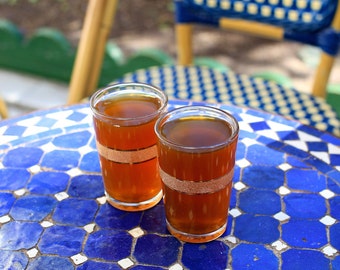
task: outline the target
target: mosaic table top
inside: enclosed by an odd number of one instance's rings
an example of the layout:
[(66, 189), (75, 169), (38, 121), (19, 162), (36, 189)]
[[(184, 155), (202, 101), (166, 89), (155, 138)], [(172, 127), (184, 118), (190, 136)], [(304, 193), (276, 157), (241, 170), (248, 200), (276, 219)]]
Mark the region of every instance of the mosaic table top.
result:
[[(219, 239), (205, 244), (182, 243), (167, 232), (162, 202), (147, 211), (130, 213), (114, 209), (105, 200), (89, 105), (84, 104), (32, 113), (18, 118), (0, 122), (0, 269), (129, 269), (140, 270), (169, 269), (173, 270), (194, 269), (340, 269), (340, 138), (274, 115), (248, 109), (224, 105), (214, 105), (232, 113), (239, 120), (240, 131), (234, 180), (227, 230)], [(169, 109), (189, 104), (203, 104), (184, 101), (170, 101)]]

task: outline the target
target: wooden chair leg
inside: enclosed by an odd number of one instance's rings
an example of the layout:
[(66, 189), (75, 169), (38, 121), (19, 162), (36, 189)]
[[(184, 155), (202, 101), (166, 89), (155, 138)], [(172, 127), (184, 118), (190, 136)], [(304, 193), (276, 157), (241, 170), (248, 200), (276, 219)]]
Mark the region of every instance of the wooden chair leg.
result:
[(193, 57), (192, 36), (192, 25), (190, 24), (176, 24), (175, 28), (176, 34), (177, 47), (178, 57), (178, 64), (181, 65), (189, 65), (193, 64)]
[(6, 104), (2, 98), (0, 98), (0, 116), (4, 119), (8, 117), (8, 113)]
[[(78, 46), (78, 50), (75, 61), (70, 83), (69, 94), (67, 104), (73, 104), (78, 102), (82, 99), (89, 93), (94, 90), (97, 84), (103, 57), (105, 50), (105, 45), (107, 37), (109, 22), (112, 23), (112, 20), (114, 11), (118, 0), (89, 0), (80, 41)], [(111, 17), (109, 15), (111, 11)]]
[(322, 52), (320, 59), (319, 67), (318, 68), (314, 77), (314, 81), (312, 89), (312, 93), (315, 97), (316, 96), (324, 98), (326, 97), (327, 89), (327, 85), (334, 61), (334, 57), (326, 53)]

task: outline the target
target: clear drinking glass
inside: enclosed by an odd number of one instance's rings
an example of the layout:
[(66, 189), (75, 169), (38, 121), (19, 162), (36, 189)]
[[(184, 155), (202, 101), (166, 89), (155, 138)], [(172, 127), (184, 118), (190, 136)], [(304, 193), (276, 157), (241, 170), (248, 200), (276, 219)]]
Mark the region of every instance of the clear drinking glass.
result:
[(136, 211), (147, 209), (158, 203), (162, 197), (161, 181), (159, 176), (158, 167), (157, 148), (156, 143), (157, 139), (154, 130), (154, 125), (159, 116), (166, 110), (167, 104), (167, 96), (159, 89), (150, 85), (139, 83), (123, 83), (109, 86), (96, 92), (91, 98), (90, 105), (92, 110), (96, 137), (97, 148), (99, 155), (105, 191), (108, 201), (111, 205), (121, 210)]
[(162, 180), (167, 227), (174, 236), (183, 241), (197, 243), (206, 242), (215, 239), (224, 233), (226, 227), (235, 161), (235, 156), (239, 130), (238, 123), (234, 117), (226, 112), (212, 107), (200, 106), (187, 106), (169, 112), (161, 116), (156, 122), (155, 129), (158, 139), (158, 152), (160, 176)]

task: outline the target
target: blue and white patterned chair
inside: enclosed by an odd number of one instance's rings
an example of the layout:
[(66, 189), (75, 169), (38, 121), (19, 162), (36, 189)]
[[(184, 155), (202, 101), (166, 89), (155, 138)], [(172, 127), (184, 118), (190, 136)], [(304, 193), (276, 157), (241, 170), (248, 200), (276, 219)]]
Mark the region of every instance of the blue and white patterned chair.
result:
[[(128, 74), (118, 81), (134, 81), (150, 83), (163, 89), (170, 98), (191, 99), (198, 101), (220, 102), (261, 109), (273, 113), (277, 113), (315, 127), (322, 130), (326, 130), (340, 136), (340, 123), (334, 110), (326, 102), (323, 98), (307, 94), (264, 80), (234, 73), (230, 71), (222, 73), (210, 68), (191, 65), (192, 61), (191, 41), (192, 23), (205, 23), (224, 26), (233, 25), (240, 30), (256, 33), (263, 33), (274, 38), (307, 39), (309, 44), (321, 44), (324, 51), (322, 62), (327, 62), (326, 69), (330, 69), (334, 58), (332, 56), (337, 52), (337, 46), (328, 41), (328, 36), (336, 40), (338, 45), (339, 36), (336, 30), (340, 28), (340, 16), (339, 7), (336, 12), (338, 1), (324, 0), (249, 0), (242, 1), (228, 0), (174, 0), (176, 9), (175, 15), (178, 44), (179, 66), (170, 66), (154, 67), (138, 71), (132, 74)], [(91, 0), (92, 7), (97, 5), (97, 12), (91, 9), (86, 17), (105, 17), (108, 9), (103, 6), (103, 1)], [(78, 75), (72, 78), (74, 82), (99, 74), (98, 70), (92, 73), (79, 71), (85, 65), (79, 65), (80, 69), (74, 73)], [(78, 97), (70, 99), (69, 104), (80, 100), (86, 96), (85, 92), (79, 94), (75, 86), (70, 92), (69, 97)], [(84, 32), (81, 39), (82, 44), (86, 44), (91, 41), (89, 33)], [(84, 53), (78, 53), (77, 59), (87, 59), (91, 57)], [(321, 68), (323, 78), (328, 77), (328, 71)], [(298, 23), (300, 17), (305, 19), (305, 23)], [(228, 15), (230, 19), (222, 18), (222, 15)], [(309, 29), (307, 21), (313, 22)], [(318, 21), (314, 23), (314, 19), (322, 22), (322, 27)], [(303, 13), (302, 10), (309, 10), (309, 13)], [(292, 26), (291, 30), (288, 30), (288, 25)], [(320, 35), (315, 34), (320, 30)], [(337, 27), (331, 27), (332, 23)], [(95, 53), (98, 57), (98, 49)], [(105, 1), (110, 4), (110, 0)], [(77, 88), (82, 90), (82, 86)], [(259, 15), (261, 19), (257, 19)]]
[(327, 81), (333, 65), (334, 59), (338, 52), (340, 44), (340, 0), (174, 0), (175, 4), (177, 38), (177, 42), (180, 64), (187, 65), (193, 63), (192, 46), (192, 24), (206, 24), (227, 29), (231, 29), (256, 35), (279, 40), (285, 39), (300, 42), (318, 47), (322, 50), (321, 58), (319, 67), (316, 73), (312, 91), (313, 95), (318, 96), (325, 97)]

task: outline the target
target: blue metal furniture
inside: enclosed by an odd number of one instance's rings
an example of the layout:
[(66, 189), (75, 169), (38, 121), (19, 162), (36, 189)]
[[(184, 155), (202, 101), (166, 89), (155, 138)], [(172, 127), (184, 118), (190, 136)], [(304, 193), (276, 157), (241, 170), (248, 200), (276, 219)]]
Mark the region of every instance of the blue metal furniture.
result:
[[(235, 29), (260, 33), (279, 39), (286, 37), (295, 38), (308, 37), (311, 43), (331, 44), (324, 37), (332, 36), (335, 40), (340, 38), (334, 29), (340, 29), (340, 12), (336, 10), (338, 1), (300, 0), (250, 0), (246, 1), (208, 0), (175, 0), (176, 8), (176, 25), (178, 45), (179, 65), (150, 68), (141, 70), (132, 74), (128, 74), (118, 81), (136, 81), (149, 83), (159, 87), (167, 93), (169, 98), (188, 99), (199, 101), (219, 102), (260, 109), (273, 113), (281, 114), (287, 117), (329, 132), (340, 135), (340, 122), (335, 112), (325, 100), (316, 96), (323, 96), (315, 91), (315, 96), (304, 94), (291, 88), (281, 86), (264, 80), (251, 78), (245, 75), (235, 74), (230, 71), (223, 73), (205, 67), (191, 66), (192, 60), (191, 40), (192, 34), (192, 24), (197, 22), (231, 27), (232, 24)], [(85, 24), (81, 40), (82, 49), (78, 53), (70, 87), (69, 104), (77, 102), (88, 95), (87, 89), (89, 78), (93, 83), (99, 75), (101, 52), (104, 53), (93, 41), (90, 34), (100, 30), (100, 26), (104, 26), (107, 34), (107, 23), (104, 19), (113, 13), (115, 9), (110, 6), (111, 2), (91, 0), (85, 22), (91, 21), (91, 18), (102, 18), (103, 23), (97, 22), (97, 27), (89, 23)], [(302, 16), (296, 9), (305, 4), (310, 10), (314, 8), (321, 11), (310, 12), (310, 18), (321, 18), (323, 23), (322, 28), (326, 27), (319, 36), (315, 36), (317, 23), (313, 23), (310, 31), (304, 30), (304, 34), (297, 35), (296, 29), (302, 29), (302, 25), (296, 24), (295, 31), (289, 31), (279, 25), (285, 21), (277, 19), (271, 24), (265, 24), (271, 22), (270, 18), (274, 19), (287, 13), (287, 19)], [(321, 67), (318, 72), (316, 89), (323, 93), (325, 83), (334, 60), (332, 53), (336, 50), (334, 45), (329, 47), (323, 55)], [(261, 23), (255, 22), (255, 11), (261, 11), (262, 16)], [(295, 13), (288, 12), (288, 3), (295, 8)], [(91, 50), (90, 45), (97, 48), (94, 53), (90, 54)], [(222, 18), (222, 14), (230, 15), (231, 19)], [(246, 21), (249, 12), (253, 21)], [(235, 14), (244, 16), (240, 19), (236, 19)], [(328, 28), (333, 22), (334, 28)], [(84, 70), (90, 66), (92, 70)], [(96, 65), (90, 65), (96, 61)], [(323, 19), (322, 15), (328, 17)], [(328, 13), (323, 12), (328, 9)]]
[(222, 28), (235, 30), (256, 35), (279, 40), (291, 40), (308, 44), (321, 48), (322, 52), (319, 68), (316, 73), (312, 93), (316, 96), (325, 97), (327, 82), (333, 65), (334, 59), (338, 52), (340, 43), (340, 0), (334, 0), (223, 0), (175, 0), (175, 7), (177, 38), (177, 42), (179, 57), (179, 64), (188, 65), (193, 62), (192, 43), (192, 25), (198, 23), (221, 27)]

